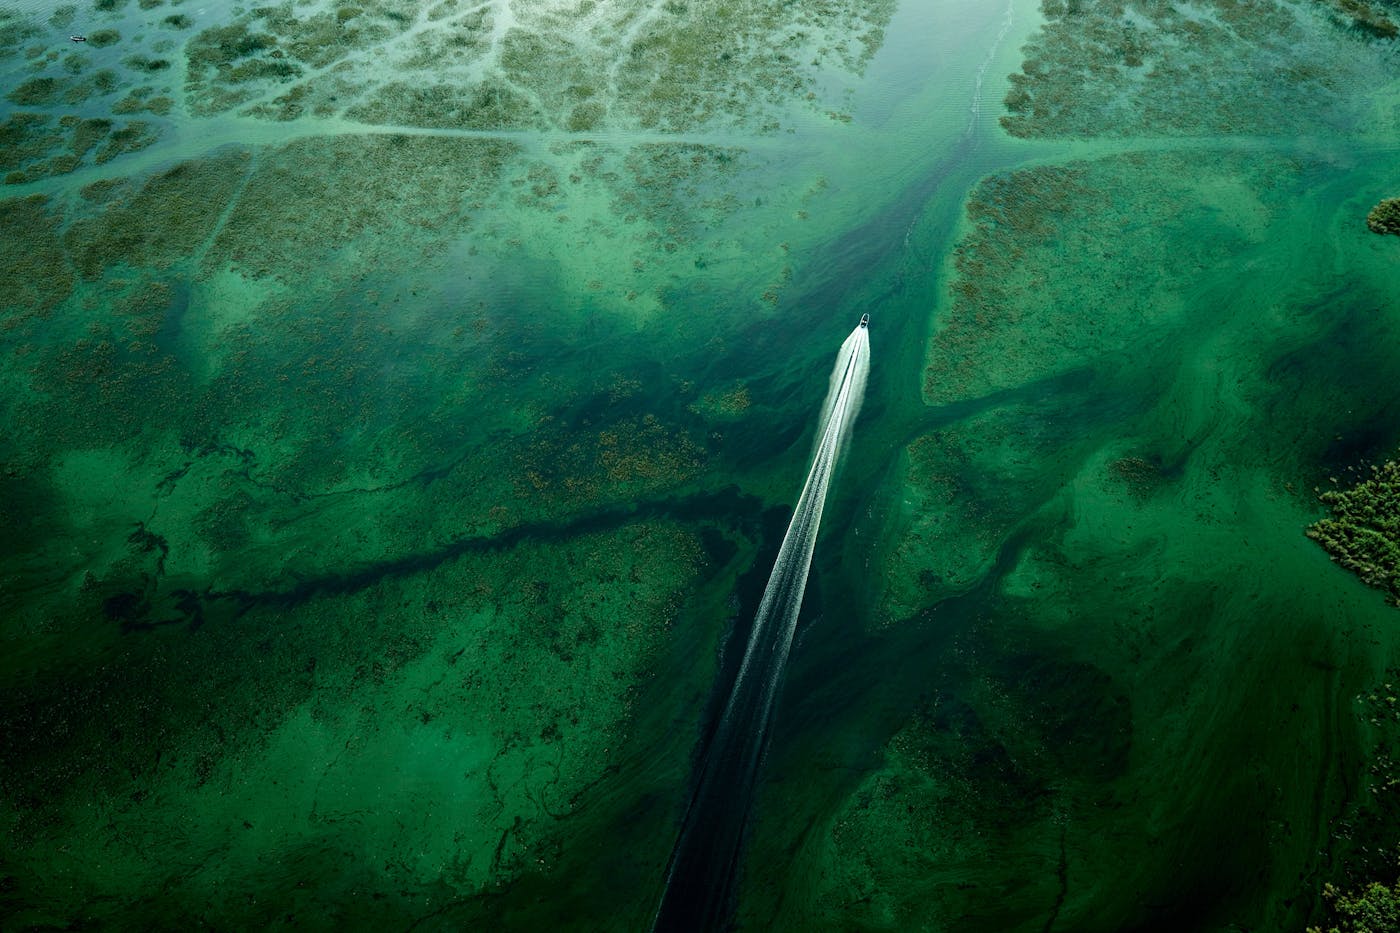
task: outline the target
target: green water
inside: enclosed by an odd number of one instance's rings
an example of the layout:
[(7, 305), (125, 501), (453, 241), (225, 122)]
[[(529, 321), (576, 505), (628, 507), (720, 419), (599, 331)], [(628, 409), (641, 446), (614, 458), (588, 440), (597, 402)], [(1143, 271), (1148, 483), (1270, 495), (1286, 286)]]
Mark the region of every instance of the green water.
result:
[(0, 926), (8, 928), (644, 929), (652, 918), (703, 747), (807, 469), (833, 353), (867, 311), (874, 364), (855, 435), (833, 483), (739, 872), (735, 921), (742, 929), (1297, 930), (1321, 916), (1323, 883), (1393, 877), (1400, 811), (1375, 767), (1397, 736), (1377, 710), (1395, 677), (1397, 612), (1303, 536), (1323, 489), (1400, 447), (1400, 241), (1365, 230), (1370, 205), (1400, 193), (1400, 52), (1323, 2), (1168, 5), (989, 3), (379, 3), (266, 7), (131, 1), (73, 8), (0, 4), (0, 532)]

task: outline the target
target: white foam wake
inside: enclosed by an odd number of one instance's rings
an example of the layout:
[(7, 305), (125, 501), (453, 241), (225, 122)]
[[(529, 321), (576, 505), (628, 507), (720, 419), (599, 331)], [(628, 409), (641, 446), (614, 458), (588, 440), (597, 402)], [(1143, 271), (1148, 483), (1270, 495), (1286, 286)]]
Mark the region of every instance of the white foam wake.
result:
[(782, 648), (775, 662), (764, 673), (770, 703), (789, 650), (800, 610), (829, 484), (838, 461), (849, 440), (849, 429), (861, 408), (869, 369), (868, 329), (858, 326), (842, 345), (830, 379), (829, 390), (823, 406), (811, 468), (786, 533), (756, 617), (755, 624), (738, 677), (736, 693), (746, 676), (752, 676), (751, 665), (762, 636), (774, 638)]
[(868, 329), (857, 327), (841, 346), (821, 412), (812, 463), (759, 606), (737, 676), (708, 750), (667, 871), (666, 885), (652, 929), (666, 933), (723, 929), (727, 923), (727, 906), (738, 861), (751, 797), (767, 742), (773, 705), (795, 633), (829, 485), (862, 401), (869, 368)]

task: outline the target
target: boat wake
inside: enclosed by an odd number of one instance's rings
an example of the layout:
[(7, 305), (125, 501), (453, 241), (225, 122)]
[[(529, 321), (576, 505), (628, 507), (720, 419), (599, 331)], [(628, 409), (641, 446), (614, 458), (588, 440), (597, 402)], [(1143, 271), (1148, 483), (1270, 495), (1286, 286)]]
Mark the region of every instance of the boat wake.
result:
[(866, 317), (841, 346), (821, 414), (812, 464), (759, 606), (737, 677), (708, 750), (668, 868), (665, 888), (652, 928), (659, 933), (724, 929), (751, 799), (769, 735), (771, 713), (794, 636), (829, 485), (863, 398), (870, 363)]

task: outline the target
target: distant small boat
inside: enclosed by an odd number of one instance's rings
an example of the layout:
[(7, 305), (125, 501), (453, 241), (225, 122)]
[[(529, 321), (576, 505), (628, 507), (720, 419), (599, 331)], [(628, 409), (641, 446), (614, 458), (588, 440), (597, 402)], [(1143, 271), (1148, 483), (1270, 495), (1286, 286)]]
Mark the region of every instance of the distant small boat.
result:
[(868, 328), (869, 320), (869, 314), (867, 313), (862, 315), (859, 324), (859, 328)]
[(74, 42), (87, 42), (87, 37), (82, 35), (71, 35), (70, 40)]

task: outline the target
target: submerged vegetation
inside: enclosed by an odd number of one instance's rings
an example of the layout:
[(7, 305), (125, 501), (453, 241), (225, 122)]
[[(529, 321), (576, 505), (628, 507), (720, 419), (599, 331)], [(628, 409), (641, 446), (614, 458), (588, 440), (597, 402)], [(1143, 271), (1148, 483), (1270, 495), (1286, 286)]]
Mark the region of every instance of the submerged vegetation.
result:
[[(892, 619), (947, 632), (962, 609), (1000, 633), (974, 648), (971, 637), (935, 642), (926, 688), (950, 711), (965, 703), (991, 724), (1014, 703), (984, 672), (1067, 655), (1098, 670), (1126, 693), (1133, 763), (1104, 787), (1074, 786), (1057, 767), (1050, 814), (962, 815), (953, 767), (911, 768), (903, 755), (913, 718), (884, 746), (878, 763), (887, 784), (848, 795), (818, 845), (802, 838), (803, 876), (835, 880), (822, 894), (851, 928), (910, 929), (938, 925), (920, 912), (941, 897), (952, 902), (939, 916), (979, 918), (955, 929), (1299, 929), (1328, 915), (1321, 883), (1358, 894), (1332, 897), (1334, 926), (1355, 933), (1366, 913), (1393, 898), (1397, 812), (1352, 809), (1353, 801), (1396, 795), (1390, 774), (1357, 791), (1358, 771), (1388, 770), (1364, 725), (1333, 713), (1398, 650), (1382, 601), (1326, 567), (1315, 547), (1296, 533), (1312, 506), (1290, 484), (1333, 449), (1394, 436), (1399, 373), (1393, 276), (1372, 250), (1355, 250), (1354, 191), (1374, 189), (1385, 168), (1342, 169), (1293, 154), (1295, 135), (1328, 131), (1393, 146), (1396, 61), (1383, 40), (1322, 4), (1045, 0), (1046, 25), (1029, 40), (1021, 72), (1011, 77), (1003, 128), (1021, 137), (1140, 137), (1097, 158), (1021, 167), (984, 176), (971, 193), (928, 348), (923, 397), (949, 419), (907, 449), (901, 523), (881, 595)], [(1373, 484), (1318, 530), (1394, 599), (1400, 531), (1400, 496), (1388, 471), (1389, 493)], [(996, 882), (976, 876), (979, 844), (1036, 884), (1000, 890), (996, 905), (967, 906)], [(998, 774), (976, 782), (981, 798), (1041, 799)], [(982, 682), (958, 688), (939, 680), (966, 653)], [(901, 847), (901, 813), (912, 826), (940, 825), (943, 832)], [(1076, 794), (1115, 810), (1101, 835)], [(1366, 718), (1391, 717), (1397, 691), (1386, 689)], [(1284, 716), (1287, 738), (1264, 739), (1258, 727)], [(1282, 140), (1279, 149), (1237, 144), (1245, 133)], [(1067, 690), (1063, 700), (1091, 719), (1100, 711)], [(1161, 817), (1178, 795), (1190, 825)], [(1161, 786), (1162, 771), (1191, 775), (1179, 789)], [(1352, 864), (1354, 854), (1381, 851), (1386, 864)], [(1041, 723), (1027, 714), (1016, 719), (1018, 737)], [(1194, 137), (1189, 146), (1158, 145), (1160, 136)], [(1112, 877), (1114, 893), (1085, 878)], [(938, 846), (966, 848), (943, 859)]]
[(1392, 668), (1385, 671), (1385, 679), (1355, 697), (1355, 713), (1358, 726), (1370, 745), (1369, 765), (1358, 780), (1363, 791), (1350, 804), (1344, 818), (1334, 821), (1333, 835), (1349, 842), (1359, 842), (1340, 866), (1335, 866), (1332, 875), (1336, 882), (1323, 882), (1319, 912), (1322, 922), (1308, 928), (1307, 933), (1392, 933), (1400, 928), (1400, 881), (1394, 881), (1400, 861), (1400, 837), (1395, 828), (1400, 825), (1400, 694), (1400, 669)]
[[(1279, 187), (1301, 171), (1294, 160), (1264, 155), (1220, 155), (1208, 160), (1162, 151), (1017, 170), (984, 178), (966, 201), (967, 232), (952, 253), (954, 272), (948, 304), (932, 341), (925, 376), (925, 398), (939, 405), (1061, 375), (1084, 364), (1087, 356), (1117, 357), (1176, 332), (1204, 310), (1181, 297), (1196, 289), (1199, 270), (1213, 268), (1260, 240), (1265, 225), (1283, 206)], [(1095, 267), (1091, 281), (1046, 273), (1046, 269)], [(1177, 261), (1163, 265), (1157, 258), (1171, 250)], [(1085, 313), (1101, 307), (1114, 313)]]
[(57, 234), (59, 218), (44, 198), (38, 195), (23, 199), (0, 200), (0, 228), (9, 231), (24, 231), (24, 236), (0, 236), (0, 295), (4, 295), (0, 310), (0, 334), (13, 328), (23, 316), (48, 314), (67, 295), (73, 286), (74, 276), (65, 259), (62, 246)]
[[(249, 113), (286, 119), (286, 104), (297, 104), (296, 115), (343, 113), (363, 122), (477, 128), (550, 127), (582, 132), (613, 126), (683, 130), (718, 124), (763, 126), (797, 100), (819, 113), (825, 89), (819, 75), (837, 68), (859, 74), (880, 44), (894, 5), (890, 0), (862, 4), (844, 0), (813, 7), (770, 0), (752, 5), (694, 8), (684, 3), (663, 3), (644, 9), (636, 5), (581, 3), (567, 17), (551, 5), (465, 6), (445, 1), (423, 11), (389, 0), (374, 0), (336, 9), (260, 5), (226, 23), (197, 31), (186, 45), (191, 109), (202, 115), (248, 107)], [(844, 105), (833, 98), (825, 109)]]
[[(35, 927), (87, 915), (119, 925), (265, 926), (296, 911), (386, 917), (386, 928), (436, 915), (499, 917), (498, 897), (594, 859), (586, 835), (647, 798), (646, 839), (617, 851), (615, 861), (648, 881), (626, 887), (627, 909), (638, 915), (670, 848), (666, 834), (736, 579), (754, 558), (763, 501), (713, 477), (727, 455), (799, 442), (772, 427), (790, 403), (728, 377), (720, 394), (658, 369), (648, 341), (663, 332), (683, 362), (758, 306), (770, 313), (809, 243), (776, 227), (815, 196), (809, 178), (772, 171), (738, 133), (732, 146), (702, 138), (719, 125), (770, 136), (779, 119), (842, 105), (831, 75), (870, 60), (893, 3), (726, 6), (720, 28), (691, 43), (683, 28), (707, 14), (687, 4), (480, 5), (379, 0), (352, 5), (275, 4), (215, 15), (188, 5), (97, 0), (63, 28), (90, 34), (80, 45), (0, 10), (0, 50), (12, 75), (0, 123), (0, 172), (19, 194), (0, 201), (1, 340), (0, 519), (13, 530), (0, 584), (0, 637), (8, 673), (0, 699), (0, 828), (15, 854), (0, 880), (0, 914)], [(94, 876), (86, 854), (101, 848), (121, 879)], [(698, 130), (699, 141), (639, 133), (641, 125)], [(638, 747), (634, 719), (666, 710)], [(128, 842), (155, 830), (173, 841), (160, 849)], [(388, 853), (348, 868), (345, 851)], [(292, 866), (269, 878), (267, 852)], [(263, 121), (299, 122), (284, 134)]]
[[(1400, 36), (1400, 29), (1392, 17), (1393, 10), (1387, 10), (1385, 6), (1387, 0), (1323, 0), (1341, 16), (1344, 22), (1348, 22), (1363, 33), (1385, 40), (1393, 40)], [(1388, 1), (1394, 6), (1393, 0)]]
[[(877, 67), (888, 88), (860, 84), (894, 16), (895, 0), (282, 2), (206, 12), (187, 2), (90, 0), (45, 22), (0, 9), (4, 95), (0, 248), (0, 524), (12, 529), (0, 567), (0, 830), (7, 840), (0, 912), (22, 926), (266, 927), (323, 918), (394, 928), (556, 929), (568, 921), (639, 929), (665, 862), (722, 637), (752, 603), (747, 579), (781, 538), (809, 444), (811, 359), (830, 359), (822, 329), (862, 297), (877, 311), (877, 354), (893, 347), (834, 499), (773, 753), (774, 806), (757, 820), (743, 927), (781, 929), (761, 908), (772, 895), (790, 929), (1169, 929), (1302, 927), (1309, 909), (1266, 900), (1317, 867), (1316, 827), (1336, 811), (1331, 771), (1354, 747), (1328, 711), (1365, 662), (1347, 625), (1391, 611), (1293, 532), (1303, 508), (1275, 476), (1346, 428), (1327, 420), (1370, 396), (1336, 377), (1345, 337), (1378, 347), (1373, 384), (1396, 383), (1380, 318), (1333, 311), (1384, 305), (1390, 281), (1366, 293), (1353, 255), (1299, 247), (1357, 187), (1348, 158), (1310, 162), (1295, 132), (1353, 125), (1352, 80), (1383, 40), (1383, 0), (1336, 0), (1332, 8), (1261, 0), (1045, 0), (1048, 22), (1012, 82), (1005, 127), (1017, 135), (1142, 135), (1141, 151), (1017, 164), (1027, 147), (985, 144), (958, 97), (998, 59), (968, 42), (949, 77), (928, 81), (928, 46), (906, 41)], [(947, 14), (1002, 36), (1001, 4), (921, 4), (912, 29)], [(1212, 139), (1160, 146), (1156, 135), (1280, 133), (1287, 145)], [(950, 275), (930, 275), (969, 189)], [(1378, 562), (1375, 537), (1339, 532), (1359, 566)], [(905, 197), (909, 179), (937, 179), (937, 194)], [(949, 286), (931, 327), (929, 296)]]
[(1331, 517), (1320, 520), (1308, 529), (1308, 535), (1324, 547), (1340, 565), (1356, 574), (1367, 584), (1385, 591), (1393, 603), (1400, 607), (1400, 462), (1391, 461), (1371, 468), (1370, 476), (1350, 488), (1324, 492), (1320, 498), (1332, 511)]

